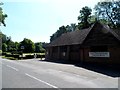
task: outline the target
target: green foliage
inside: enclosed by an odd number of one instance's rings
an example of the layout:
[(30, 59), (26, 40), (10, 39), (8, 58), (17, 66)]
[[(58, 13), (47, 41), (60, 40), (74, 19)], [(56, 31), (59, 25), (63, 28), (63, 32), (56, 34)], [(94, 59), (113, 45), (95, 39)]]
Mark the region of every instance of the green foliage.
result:
[(20, 47), (18, 48), (21, 48), (21, 46), (24, 46), (23, 52), (26, 53), (33, 53), (35, 49), (35, 46), (33, 42), (29, 39), (23, 38), (25, 39), (21, 42), (20, 43)]
[(3, 43), (2, 46), (2, 51), (5, 52), (7, 51), (7, 47), (6, 43)]
[(2, 54), (2, 50), (0, 50), (0, 56)]
[[(0, 33), (0, 37), (2, 40), (2, 44), (1, 42), (2, 46), (2, 51), (5, 52), (11, 52), (13, 54), (21, 54), (23, 50), (23, 53), (35, 53), (33, 52), (40, 53), (45, 53), (45, 48), (44, 50), (43, 45), (45, 45), (45, 43), (40, 43), (42, 42), (36, 43), (34, 44), (30, 39), (26, 39), (26, 38), (22, 41), (20, 43), (18, 42), (13, 42), (11, 39), (11, 37), (7, 37), (6, 35), (1, 32)], [(24, 46), (24, 48), (22, 51), (21, 46)]]
[[(50, 42), (51, 42), (62, 35), (64, 33), (75, 31), (78, 26), (79, 29), (83, 29), (83, 28), (86, 28), (90, 26), (89, 20), (90, 21), (89, 19), (92, 11), (89, 7), (86, 6), (82, 8), (82, 10), (80, 10), (80, 15), (78, 16), (78, 19), (81, 22), (77, 25), (76, 24), (67, 25), (67, 26), (61, 26), (61, 27), (59, 27), (59, 30), (56, 31), (50, 38)], [(91, 20), (93, 20), (91, 19)], [(92, 21), (91, 22), (92, 22)]]
[(114, 28), (119, 28), (120, 30), (120, 0), (114, 1), (115, 0), (109, 1), (106, 0), (102, 2), (98, 2), (98, 4), (94, 7), (96, 8), (94, 8), (96, 12), (95, 13), (94, 15), (90, 15), (92, 14), (92, 9), (87, 6), (83, 7), (80, 11), (80, 15), (78, 17), (79, 22), (78, 25), (74, 24), (68, 25), (66, 27), (64, 26), (60, 27), (59, 30), (58, 29), (55, 33), (54, 32), (52, 36), (50, 36), (50, 42), (54, 40), (63, 34), (63, 33), (70, 32), (80, 29), (88, 28), (97, 21), (99, 21), (104, 24), (108, 24), (110, 26)]
[(64, 25), (60, 27), (59, 28), (51, 37), (50, 35), (50, 42), (61, 36), (63, 34), (69, 32), (75, 31), (77, 26), (75, 23), (71, 23), (73, 24), (65, 26)]
[(7, 36), (1, 32), (0, 33), (0, 38), (2, 38), (2, 43), (6, 43), (7, 39)]
[(90, 17), (92, 10), (92, 9), (86, 6), (81, 9), (83, 10), (80, 10), (80, 15), (78, 17), (79, 22), (80, 21), (79, 25), (80, 23), (79, 28), (82, 29), (87, 28), (91, 25), (90, 24), (88, 20)]
[(62, 34), (67, 32), (67, 30), (65, 26), (63, 26), (59, 27), (59, 31), (58, 29), (50, 38), (50, 41), (52, 41), (56, 39), (57, 38), (62, 35)]
[(74, 23), (70, 24), (72, 25), (67, 25), (66, 28), (67, 32), (75, 31), (76, 29), (76, 24)]
[[(7, 18), (7, 14), (3, 14), (2, 7), (0, 6), (0, 25), (1, 23), (5, 26), (6, 26), (5, 21), (6, 16)], [(2, 3), (0, 3), (0, 5), (2, 5), (4, 4)]]
[(40, 41), (39, 43), (35, 43), (35, 52), (38, 53), (42, 53), (43, 52), (44, 54), (45, 50), (43, 47), (42, 43)]
[(98, 3), (95, 7), (97, 19), (100, 20), (102, 19), (103, 21), (103, 19), (107, 21), (107, 25), (108, 24), (114, 28), (118, 28), (120, 25), (120, 1), (119, 0), (117, 1), (110, 1), (98, 2)]
[(7, 44), (7, 48), (8, 52), (15, 51), (16, 51), (15, 43), (10, 39), (12, 38), (9, 38), (6, 43)]

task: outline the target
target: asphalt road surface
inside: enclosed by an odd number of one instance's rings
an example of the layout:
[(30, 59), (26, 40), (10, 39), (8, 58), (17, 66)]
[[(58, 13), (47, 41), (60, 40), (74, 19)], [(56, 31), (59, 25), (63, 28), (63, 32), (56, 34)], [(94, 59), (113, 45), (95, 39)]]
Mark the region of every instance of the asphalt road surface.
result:
[(2, 66), (2, 88), (118, 88), (118, 77), (113, 77), (105, 75), (92, 71), (86, 69), (81, 67), (77, 67), (73, 65), (65, 64), (61, 64), (49, 62), (41, 61), (37, 59), (26, 60), (14, 61), (0, 58), (0, 66)]

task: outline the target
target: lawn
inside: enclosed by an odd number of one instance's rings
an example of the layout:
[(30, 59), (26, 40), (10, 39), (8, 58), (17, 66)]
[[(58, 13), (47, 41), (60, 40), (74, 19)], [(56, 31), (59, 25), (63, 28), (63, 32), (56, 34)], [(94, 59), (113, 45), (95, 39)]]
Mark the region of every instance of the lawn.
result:
[(2, 50), (0, 50), (0, 53), (2, 53)]
[(12, 54), (9, 52), (8, 52), (2, 56), (5, 56), (3, 58), (9, 59), (12, 60), (25, 59), (30, 59), (34, 58), (34, 54), (37, 54), (37, 57), (35, 58), (45, 58), (45, 53), (23, 53), (23, 55), (17, 54)]
[(45, 53), (23, 53), (23, 55), (32, 55), (36, 54), (41, 55), (45, 55)]

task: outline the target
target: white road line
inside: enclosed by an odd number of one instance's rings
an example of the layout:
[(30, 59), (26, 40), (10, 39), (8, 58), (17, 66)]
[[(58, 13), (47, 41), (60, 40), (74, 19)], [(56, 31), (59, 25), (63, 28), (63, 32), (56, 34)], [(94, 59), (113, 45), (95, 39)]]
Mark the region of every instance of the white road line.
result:
[(33, 76), (26, 73), (24, 74), (36, 80), (48, 85), (49, 86), (53, 87), (54, 88), (59, 88), (51, 84), (39, 79)]
[(6, 66), (15, 70), (15, 71), (19, 71), (19, 70), (11, 66), (7, 65)]

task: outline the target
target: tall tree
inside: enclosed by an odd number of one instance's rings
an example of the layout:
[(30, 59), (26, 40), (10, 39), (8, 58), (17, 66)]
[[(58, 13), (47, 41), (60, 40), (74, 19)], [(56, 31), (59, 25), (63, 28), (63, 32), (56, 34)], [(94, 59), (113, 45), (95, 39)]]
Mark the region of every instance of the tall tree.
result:
[(7, 45), (7, 50), (8, 52), (15, 51), (16, 50), (15, 45), (15, 43), (11, 40), (11, 36), (7, 41), (6, 43)]
[(37, 43), (35, 43), (35, 51), (36, 53), (40, 53), (45, 52), (45, 48), (44, 50), (43, 46), (41, 42)]
[(77, 26), (75, 23), (71, 23), (71, 24), (66, 26), (67, 33), (68, 32), (75, 31)]
[(103, 19), (107, 21), (108, 23), (109, 24), (115, 28), (118, 28), (116, 27), (120, 26), (120, 1), (119, 0), (117, 1), (112, 0), (114, 1), (106, 1), (106, 0), (102, 2), (98, 2), (98, 3), (95, 7), (97, 19), (99, 20)]
[(3, 43), (2, 46), (2, 51), (5, 52), (7, 51), (7, 47), (6, 43)]
[[(7, 18), (7, 14), (3, 14), (2, 7), (0, 6), (0, 24), (1, 26), (1, 22), (4, 26), (6, 26), (5, 21), (6, 16)], [(2, 5), (4, 4), (2, 3), (0, 3), (0, 5)]]
[(56, 39), (57, 38), (62, 35), (62, 34), (67, 32), (67, 30), (65, 26), (63, 26), (59, 27), (59, 31), (58, 29), (50, 38), (50, 41), (52, 41)]
[(29, 39), (25, 38), (24, 39), (21, 43), (20, 41), (20, 48), (24, 46), (23, 52), (26, 53), (30, 53), (34, 52), (35, 48), (35, 47), (34, 43)]
[(88, 28), (90, 25), (88, 20), (90, 17), (92, 10), (92, 9), (86, 6), (81, 9), (83, 10), (80, 10), (80, 15), (78, 16), (78, 20), (81, 22), (78, 24), (82, 24), (79, 26), (83, 29), (84, 28)]

